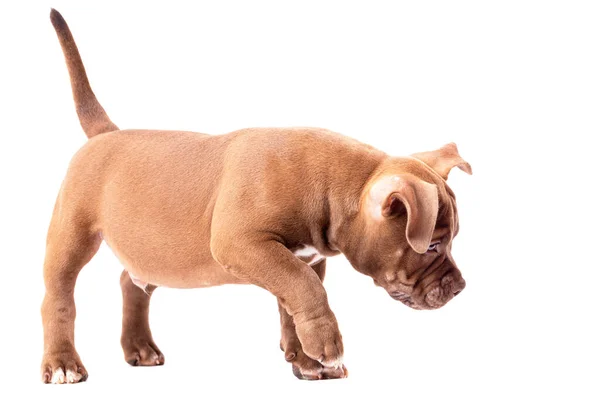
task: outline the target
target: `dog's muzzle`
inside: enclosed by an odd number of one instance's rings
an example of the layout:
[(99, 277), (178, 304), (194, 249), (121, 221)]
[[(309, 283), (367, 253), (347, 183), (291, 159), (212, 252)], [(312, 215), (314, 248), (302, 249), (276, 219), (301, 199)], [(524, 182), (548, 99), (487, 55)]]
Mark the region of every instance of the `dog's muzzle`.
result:
[(465, 281), (461, 277), (458, 281), (450, 274), (443, 277), (439, 285), (436, 285), (425, 294), (424, 301), (429, 308), (434, 309), (440, 308), (462, 291), (466, 285)]
[(420, 310), (427, 309), (438, 309), (455, 297), (465, 288), (466, 284), (465, 280), (461, 277), (455, 277), (452, 273), (448, 273), (436, 284), (430, 287), (424, 294), (422, 301), (417, 301), (409, 294), (399, 291), (389, 292), (391, 297), (414, 309)]

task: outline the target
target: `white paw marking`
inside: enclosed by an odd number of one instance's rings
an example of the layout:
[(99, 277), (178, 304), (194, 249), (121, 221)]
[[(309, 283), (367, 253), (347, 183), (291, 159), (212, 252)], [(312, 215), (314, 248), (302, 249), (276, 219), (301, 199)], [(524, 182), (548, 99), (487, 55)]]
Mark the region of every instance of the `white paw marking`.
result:
[(71, 370), (67, 370), (66, 376), (62, 368), (58, 368), (58, 369), (54, 371), (52, 376), (51, 383), (55, 384), (74, 383), (79, 382), (83, 376), (77, 372)]
[(343, 357), (338, 357), (338, 358), (331, 362), (327, 363), (322, 362), (320, 363), (326, 367), (327, 367), (335, 369), (342, 368), (343, 364)]
[(71, 370), (67, 370), (66, 377), (67, 383), (74, 383), (78, 382), (82, 379), (82, 375), (76, 372)]
[(296, 257), (306, 257), (310, 259), (307, 264), (311, 266), (319, 262), (325, 258), (315, 247), (307, 245), (303, 245), (305, 246), (293, 252)]
[(58, 368), (60, 369), (55, 370), (52, 376), (51, 382), (54, 384), (61, 384), (65, 383), (65, 375), (62, 368)]

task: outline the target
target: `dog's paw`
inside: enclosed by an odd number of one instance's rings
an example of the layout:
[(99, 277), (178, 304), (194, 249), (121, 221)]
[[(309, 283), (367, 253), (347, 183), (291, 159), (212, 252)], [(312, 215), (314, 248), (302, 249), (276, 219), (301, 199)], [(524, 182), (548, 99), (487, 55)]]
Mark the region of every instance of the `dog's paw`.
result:
[(309, 357), (300, 348), (299, 350), (286, 352), (286, 360), (292, 364), (292, 369), (293, 373), (298, 379), (307, 380), (341, 379), (348, 377), (348, 370), (343, 364), (337, 368), (327, 367)]
[(133, 366), (154, 366), (163, 365), (165, 361), (164, 356), (152, 340), (142, 339), (135, 339), (131, 340), (124, 340), (122, 343), (125, 359), (127, 363)]
[(303, 369), (294, 364), (292, 365), (292, 369), (294, 374), (298, 379), (305, 380), (316, 380), (339, 379), (343, 379), (348, 377), (348, 372), (347, 368), (343, 365), (336, 369), (324, 367), (315, 361), (318, 367), (311, 369)]
[(41, 377), (43, 383), (64, 384), (78, 383), (86, 381), (88, 377), (88, 373), (76, 354), (65, 352), (46, 356), (45, 356), (42, 364)]
[(338, 328), (336, 318), (331, 314), (318, 318), (308, 320), (302, 323), (297, 324), (296, 331), (304, 354), (310, 358), (317, 361), (325, 367), (335, 370), (340, 369), (343, 365), (343, 347), (342, 338)]

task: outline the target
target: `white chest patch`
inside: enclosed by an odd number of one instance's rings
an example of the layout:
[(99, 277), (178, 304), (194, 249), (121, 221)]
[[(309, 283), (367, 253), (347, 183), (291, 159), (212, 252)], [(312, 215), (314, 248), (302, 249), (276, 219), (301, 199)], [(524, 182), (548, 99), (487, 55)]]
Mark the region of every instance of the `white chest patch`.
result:
[(147, 293), (146, 290), (148, 283), (141, 280), (136, 277), (130, 272), (129, 271), (129, 275), (133, 283), (145, 292)]
[(312, 246), (305, 245), (300, 249), (294, 251), (294, 255), (299, 258), (302, 257), (307, 264), (311, 266), (319, 262), (325, 258), (321, 253), (319, 253), (317, 249)]

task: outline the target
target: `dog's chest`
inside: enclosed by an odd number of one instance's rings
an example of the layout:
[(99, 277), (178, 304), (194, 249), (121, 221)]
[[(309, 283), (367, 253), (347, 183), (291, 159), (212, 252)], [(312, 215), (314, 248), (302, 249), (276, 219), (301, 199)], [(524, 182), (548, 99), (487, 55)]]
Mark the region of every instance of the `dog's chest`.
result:
[(325, 258), (317, 249), (312, 246), (307, 245), (303, 245), (302, 247), (293, 251), (294, 255), (304, 262), (311, 266), (316, 264)]

